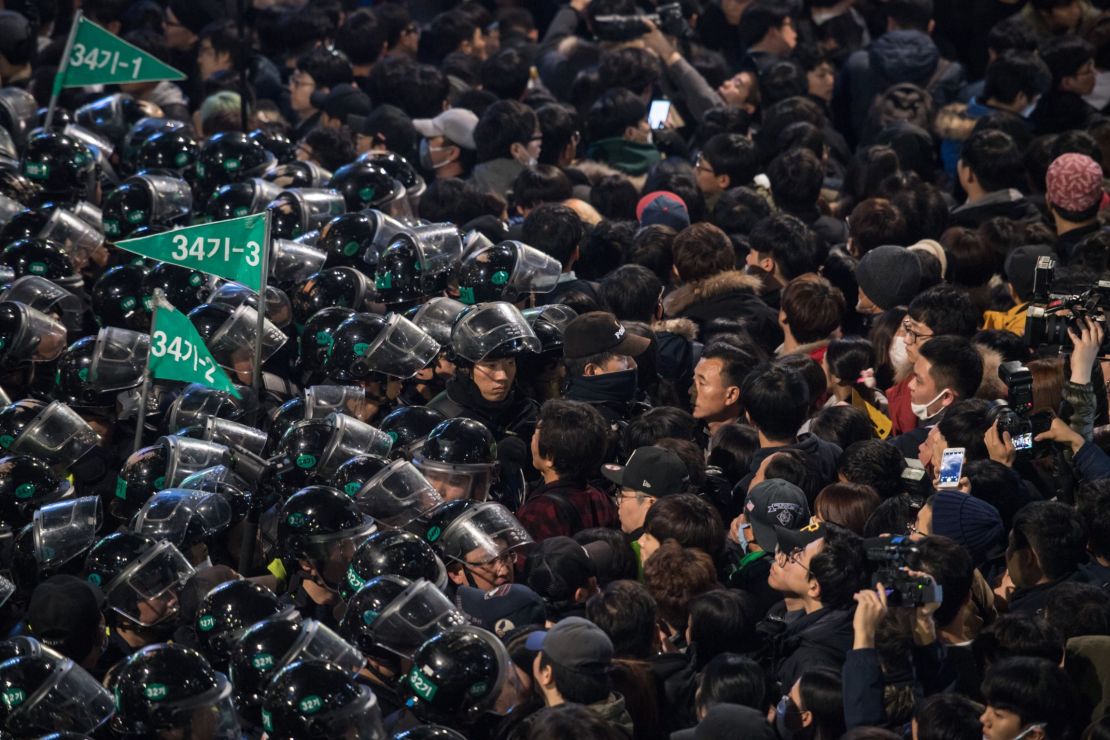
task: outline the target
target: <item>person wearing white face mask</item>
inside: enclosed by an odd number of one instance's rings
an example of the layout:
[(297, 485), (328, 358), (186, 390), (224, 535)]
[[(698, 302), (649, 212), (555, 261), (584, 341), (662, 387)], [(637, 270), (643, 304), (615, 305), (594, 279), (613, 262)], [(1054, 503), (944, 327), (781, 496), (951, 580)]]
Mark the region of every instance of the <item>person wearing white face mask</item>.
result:
[(909, 379), (909, 399), (912, 412), (919, 421), (918, 427), (890, 440), (907, 457), (915, 457), (920, 445), (928, 436), (929, 428), (937, 423), (946, 409), (958, 401), (973, 397), (981, 382), (983, 373), (982, 358), (968, 339), (947, 335), (934, 338), (922, 347), (915, 361)]
[(474, 132), (479, 120), (477, 115), (466, 109), (452, 108), (431, 119), (413, 119), (413, 126), (422, 137), (419, 146), (420, 166), (428, 173), (434, 173), (435, 179), (447, 179), (467, 176), (473, 166), (476, 147)]

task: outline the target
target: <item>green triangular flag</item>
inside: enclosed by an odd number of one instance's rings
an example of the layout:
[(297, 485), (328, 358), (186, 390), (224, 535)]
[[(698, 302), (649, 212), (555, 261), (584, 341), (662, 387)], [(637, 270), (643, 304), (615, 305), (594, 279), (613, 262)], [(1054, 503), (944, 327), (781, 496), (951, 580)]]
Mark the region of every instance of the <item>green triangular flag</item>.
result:
[(139, 48), (121, 39), (82, 15), (78, 17), (69, 54), (62, 69), (55, 78), (55, 89), (101, 84), (112, 84), (186, 79), (186, 75)]
[(261, 289), (263, 252), (267, 247), (267, 217), (264, 213), (178, 229), (145, 237), (125, 240), (115, 244), (122, 249), (153, 259), (200, 271), (240, 283), (257, 292)]
[(159, 295), (156, 295), (148, 367), (151, 378), (202, 384), (214, 389), (227, 392), (237, 398), (241, 398), (240, 394), (225, 371), (216, 363), (209, 350), (189, 319)]

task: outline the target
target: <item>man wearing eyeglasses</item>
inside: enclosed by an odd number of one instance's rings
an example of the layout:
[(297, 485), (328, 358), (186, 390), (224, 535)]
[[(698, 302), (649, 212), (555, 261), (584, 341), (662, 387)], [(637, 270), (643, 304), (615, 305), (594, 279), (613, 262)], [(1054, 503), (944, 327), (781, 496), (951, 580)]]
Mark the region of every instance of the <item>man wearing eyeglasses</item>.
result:
[(853, 616), (854, 594), (866, 585), (867, 576), (862, 549), (856, 540), (815, 521), (799, 531), (776, 527), (777, 546), (767, 583), (784, 596), (787, 626), (775, 642), (775, 676), (782, 686), (792, 686), (803, 672), (827, 667), (839, 672), (853, 641)]

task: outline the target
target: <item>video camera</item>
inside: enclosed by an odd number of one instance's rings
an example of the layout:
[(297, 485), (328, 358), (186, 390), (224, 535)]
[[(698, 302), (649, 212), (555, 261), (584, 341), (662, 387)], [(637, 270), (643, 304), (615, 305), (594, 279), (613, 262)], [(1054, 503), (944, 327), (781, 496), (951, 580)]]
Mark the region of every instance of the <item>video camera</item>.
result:
[(930, 578), (909, 575), (903, 568), (909, 568), (909, 558), (918, 551), (916, 543), (906, 536), (868, 538), (863, 542), (867, 560), (877, 565), (871, 582), (873, 587), (882, 583), (886, 592), (888, 607), (916, 607), (932, 603), (941, 603), (943, 596), (943, 588)]
[(631, 15), (606, 14), (593, 17), (593, 29), (600, 41), (621, 42), (634, 40), (648, 33), (650, 29), (645, 21), (650, 21), (664, 33), (682, 40), (688, 40), (694, 38), (694, 32), (684, 17), (680, 3), (675, 2), (658, 6), (655, 13)]
[[(1105, 315), (1110, 306), (1110, 281), (1101, 280), (1077, 294), (1055, 293), (1052, 288), (1055, 277), (1055, 262), (1050, 256), (1040, 256), (1034, 269), (1033, 294), (1027, 313), (1025, 336), (1027, 345), (1043, 355), (1052, 354), (1069, 354), (1073, 343), (1067, 333), (1069, 327), (1076, 331), (1082, 318), (1087, 317), (1104, 325), (1106, 321)], [(1106, 333), (1100, 348), (1100, 356), (1110, 355), (1110, 333)]]

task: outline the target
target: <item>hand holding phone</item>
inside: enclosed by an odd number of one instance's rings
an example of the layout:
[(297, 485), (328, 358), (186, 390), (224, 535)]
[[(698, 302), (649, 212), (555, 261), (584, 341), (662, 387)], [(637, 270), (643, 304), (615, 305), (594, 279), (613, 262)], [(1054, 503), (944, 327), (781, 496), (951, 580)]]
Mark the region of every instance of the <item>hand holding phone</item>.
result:
[(952, 490), (958, 489), (965, 457), (965, 448), (946, 448), (942, 454), (940, 469), (938, 474), (937, 489)]
[(653, 130), (665, 128), (669, 118), (672, 104), (671, 101), (663, 99), (652, 100), (649, 110), (648, 117), (649, 127)]

